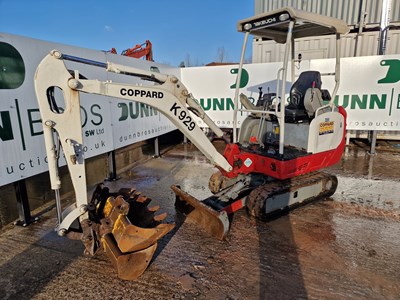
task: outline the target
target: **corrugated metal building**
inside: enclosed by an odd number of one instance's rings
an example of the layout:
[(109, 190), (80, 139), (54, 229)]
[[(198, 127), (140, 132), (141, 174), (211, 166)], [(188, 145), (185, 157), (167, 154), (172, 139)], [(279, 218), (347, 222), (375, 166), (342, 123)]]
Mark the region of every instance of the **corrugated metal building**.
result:
[[(342, 38), (342, 42), (341, 57), (377, 55), (378, 51), (379, 39), (379, 25), (381, 17), (382, 7), (383, 0), (284, 0), (255, 0), (255, 14), (257, 14), (288, 6), (307, 11), (338, 18), (345, 20), (351, 29), (350, 33)], [(324, 36), (300, 39), (296, 43), (296, 55), (300, 53), (304, 59), (333, 58), (335, 53), (335, 37)], [(253, 63), (282, 61), (284, 49), (282, 46), (272, 41), (264, 41), (259, 38), (255, 38), (253, 42)], [(391, 0), (390, 26), (385, 54), (400, 54), (400, 0)]]
[[(360, 23), (361, 18), (365, 17), (365, 24), (379, 24), (381, 15), (382, 0), (255, 0), (255, 14), (266, 12), (286, 6), (290, 6), (302, 10), (342, 19), (349, 25), (356, 25)], [(400, 21), (400, 1), (396, 0), (392, 0), (390, 20), (395, 21)]]

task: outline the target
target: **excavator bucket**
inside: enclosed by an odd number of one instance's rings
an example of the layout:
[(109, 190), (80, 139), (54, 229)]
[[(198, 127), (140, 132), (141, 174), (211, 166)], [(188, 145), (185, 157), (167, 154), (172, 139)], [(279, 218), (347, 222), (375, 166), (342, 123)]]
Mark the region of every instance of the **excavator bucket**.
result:
[(176, 202), (175, 204), (176, 208), (186, 216), (186, 220), (189, 220), (197, 224), (201, 227), (207, 232), (211, 235), (221, 240), (225, 238), (229, 231), (230, 223), (227, 212), (223, 210), (218, 211), (209, 206), (182, 190), (181, 190), (179, 186), (174, 185), (170, 186), (176, 195)]
[(107, 233), (103, 238), (103, 243), (104, 249), (107, 255), (111, 261), (117, 271), (118, 277), (124, 280), (135, 280), (145, 271), (149, 264), (155, 252), (157, 247), (157, 243), (145, 249), (139, 251), (128, 253), (122, 253), (118, 247), (116, 242), (111, 233)]
[(95, 193), (96, 197), (100, 199), (97, 203), (99, 216), (101, 213), (100, 226), (100, 234), (103, 247), (105, 252), (116, 269), (119, 278), (126, 280), (135, 280), (146, 270), (156, 250), (158, 240), (165, 236), (168, 232), (174, 228), (175, 224), (160, 223), (166, 218), (167, 214), (154, 215), (159, 210), (159, 206), (147, 207), (152, 200), (144, 196), (132, 189), (122, 189), (117, 193), (109, 193), (107, 188), (100, 187)]
[(145, 249), (151, 246), (157, 242), (161, 238), (171, 230), (174, 226), (170, 224), (161, 224), (153, 228), (142, 228), (131, 224), (127, 217), (123, 215), (120, 215), (115, 223), (113, 228), (112, 233), (118, 245), (118, 247), (123, 253), (137, 251)]

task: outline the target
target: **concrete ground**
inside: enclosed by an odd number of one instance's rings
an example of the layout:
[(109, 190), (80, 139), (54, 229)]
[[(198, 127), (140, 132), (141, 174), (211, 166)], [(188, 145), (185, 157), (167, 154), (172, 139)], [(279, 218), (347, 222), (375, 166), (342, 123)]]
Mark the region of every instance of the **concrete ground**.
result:
[(257, 221), (247, 216), (244, 210), (235, 214), (227, 240), (219, 241), (209, 236), (194, 224), (180, 221), (174, 209), (174, 196), (169, 186), (178, 182), (183, 189), (201, 199), (209, 195), (207, 184), (209, 177), (215, 170), (192, 145), (180, 145), (169, 151), (160, 158), (151, 160), (133, 169), (122, 179), (108, 184), (111, 189), (134, 186), (153, 199), (153, 204), (159, 204), (168, 215), (167, 222), (176, 222), (176, 228), (159, 242), (158, 250), (146, 272), (137, 281), (123, 281), (118, 279), (114, 270), (104, 253), (89, 258), (84, 256), (82, 243), (57, 236), (53, 229), (56, 222), (54, 208), (42, 213), (40, 221), (25, 228), (8, 225), (0, 231), (0, 299), (203, 299), (399, 299), (400, 295), (400, 185), (400, 152), (398, 143), (382, 143), (377, 147), (378, 155), (369, 157), (365, 144), (353, 143), (346, 151), (341, 162), (326, 171), (337, 174), (339, 181), (338, 190), (332, 197), (297, 209), (287, 215), (266, 223)]

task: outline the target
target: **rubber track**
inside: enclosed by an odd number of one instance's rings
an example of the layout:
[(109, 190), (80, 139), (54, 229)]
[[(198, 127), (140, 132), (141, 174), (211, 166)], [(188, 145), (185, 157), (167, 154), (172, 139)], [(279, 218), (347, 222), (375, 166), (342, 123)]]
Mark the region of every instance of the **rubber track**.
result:
[[(264, 220), (268, 219), (288, 210), (293, 208), (322, 198), (331, 196), (336, 191), (337, 185), (337, 180), (336, 176), (321, 172), (315, 172), (282, 181), (273, 181), (255, 188), (249, 195), (246, 203), (249, 214), (259, 219)], [(282, 194), (301, 187), (316, 184), (321, 181), (327, 181), (331, 180), (332, 184), (330, 189), (321, 191), (317, 196), (306, 199), (303, 199), (301, 203), (297, 202), (289, 207), (284, 207), (279, 210), (266, 214), (264, 209), (266, 201), (273, 196), (276, 195)], [(323, 183), (323, 187), (327, 186)]]

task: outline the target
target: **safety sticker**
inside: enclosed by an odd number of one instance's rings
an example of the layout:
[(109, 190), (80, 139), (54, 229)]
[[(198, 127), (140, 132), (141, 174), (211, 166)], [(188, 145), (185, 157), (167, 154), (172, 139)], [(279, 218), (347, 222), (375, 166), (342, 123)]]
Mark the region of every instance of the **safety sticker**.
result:
[(250, 167), (252, 163), (252, 160), (249, 158), (248, 158), (244, 161), (244, 165), (247, 167)]
[(331, 122), (324, 122), (320, 123), (319, 130), (319, 135), (323, 135), (333, 133), (334, 131), (334, 121), (329, 121)]

